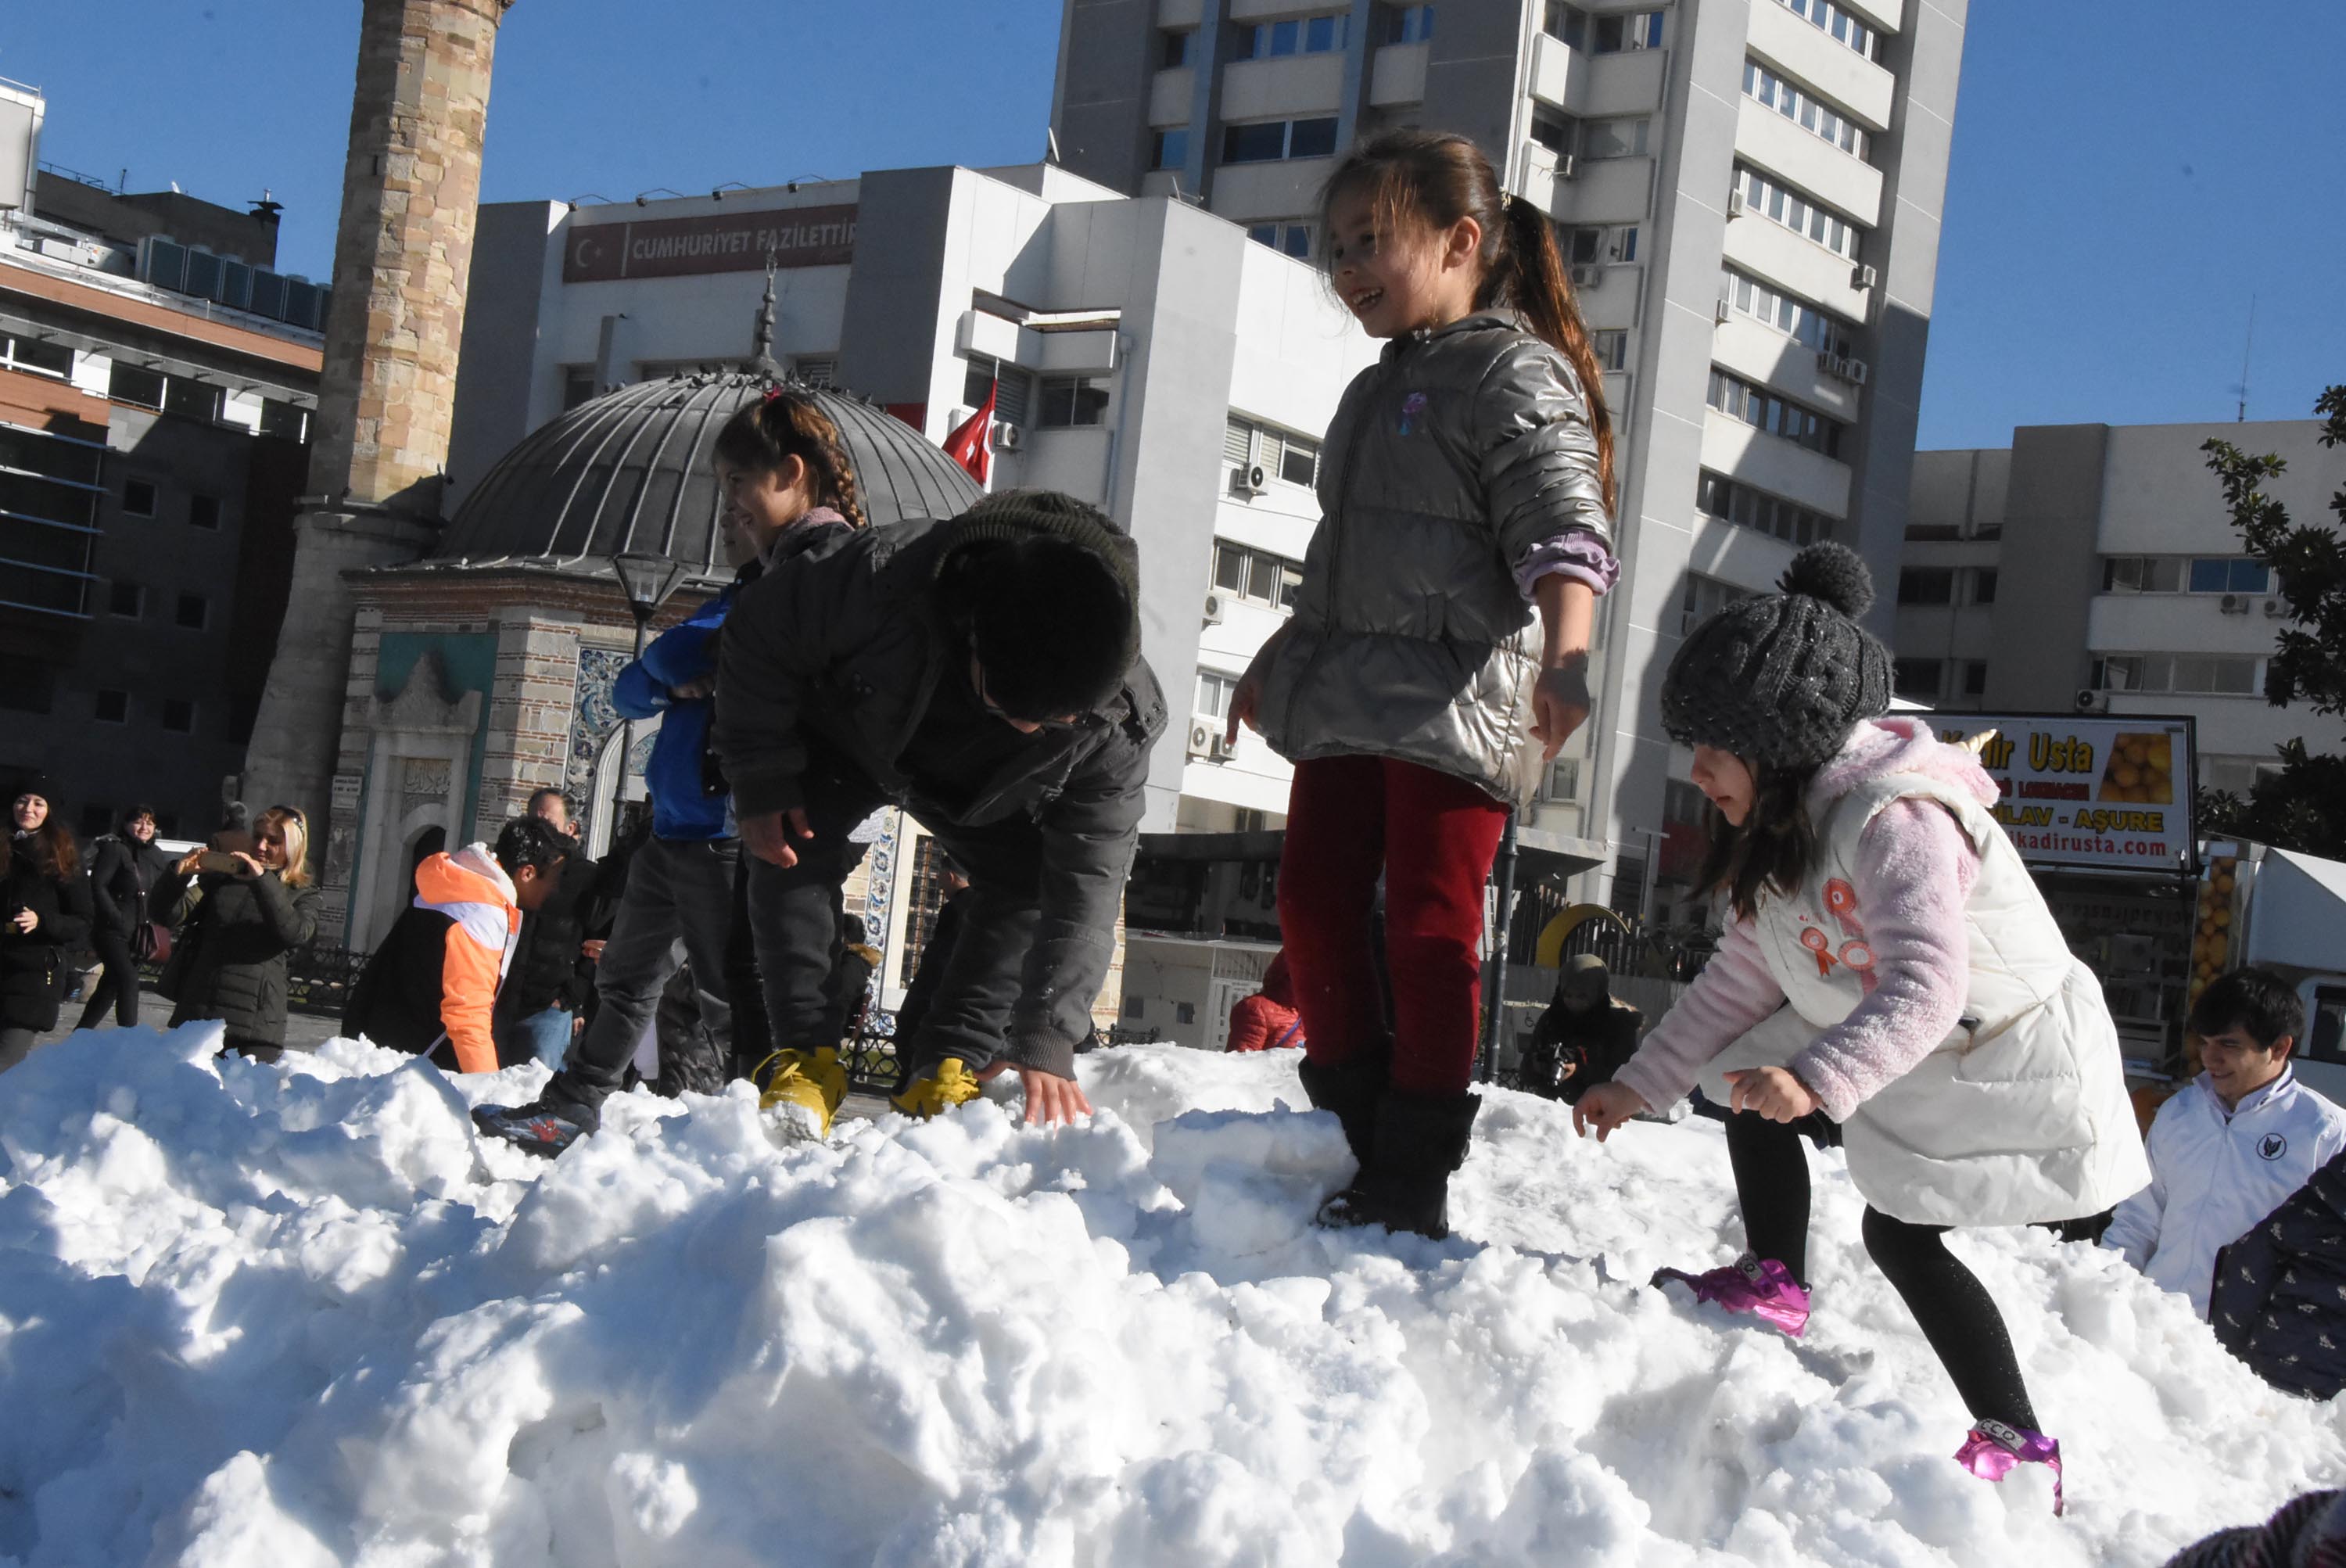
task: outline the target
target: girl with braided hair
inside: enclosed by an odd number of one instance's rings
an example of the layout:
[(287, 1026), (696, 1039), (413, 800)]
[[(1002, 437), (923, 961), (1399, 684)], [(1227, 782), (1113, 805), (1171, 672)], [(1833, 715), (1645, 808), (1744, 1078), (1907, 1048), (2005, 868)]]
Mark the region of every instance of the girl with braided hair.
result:
[[(1503, 191), (1489, 159), (1465, 137), (1405, 129), (1374, 137), (1339, 164), (1322, 199), (1330, 285), (1385, 351), (1346, 392), (1329, 432), (1319, 484), (1322, 509), (1292, 618), (1259, 653), (1233, 697), (1229, 734), (1247, 722), (1296, 765), (1278, 891), (1284, 945), (1308, 1043), (1300, 1078), (1314, 1105), (1337, 1115), (1360, 1166), (1355, 1179), (1320, 1209), (1321, 1223), (1446, 1234), (1446, 1186), (1466, 1155), (1478, 1100), (1468, 1089), (1478, 1033), (1483, 891), (1505, 822), (1589, 710), (1586, 667), (1596, 598), (1614, 583), (1612, 443), (1600, 373), (1544, 213)], [(1382, 871), (1392, 1017), (1382, 1004), (1371, 916)]]

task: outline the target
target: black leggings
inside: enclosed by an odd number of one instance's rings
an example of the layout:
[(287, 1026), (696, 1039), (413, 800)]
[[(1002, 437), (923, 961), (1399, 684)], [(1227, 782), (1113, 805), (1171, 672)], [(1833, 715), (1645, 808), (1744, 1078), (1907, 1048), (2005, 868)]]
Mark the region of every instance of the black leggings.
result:
[(140, 977), (127, 935), (108, 932), (93, 935), (91, 945), (103, 964), (102, 977), (90, 990), (89, 999), (76, 1027), (79, 1029), (93, 1029), (102, 1022), (109, 1007), (113, 1008), (118, 1026), (130, 1027), (139, 1023)]
[[(2039, 1430), (2008, 1332), (1992, 1296), (1943, 1242), (1948, 1227), (1903, 1222), (1868, 1207), (1861, 1230), (1867, 1252), (1901, 1296), (1946, 1369), (1974, 1420), (1996, 1420), (2025, 1431)], [(1726, 1118), (1727, 1139), (1749, 1248), (1756, 1256), (1781, 1262), (1804, 1286), (1810, 1199), (1809, 1172), (1798, 1128), (1746, 1112)]]

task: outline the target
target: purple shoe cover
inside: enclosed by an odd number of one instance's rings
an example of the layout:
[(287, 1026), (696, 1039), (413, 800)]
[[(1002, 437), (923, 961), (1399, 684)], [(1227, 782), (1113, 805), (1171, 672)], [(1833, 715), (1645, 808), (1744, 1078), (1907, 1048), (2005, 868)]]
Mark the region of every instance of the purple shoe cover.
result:
[(1651, 1282), (1658, 1287), (1669, 1278), (1688, 1283), (1698, 1302), (1713, 1303), (1729, 1311), (1754, 1315), (1794, 1338), (1801, 1337), (1810, 1311), (1809, 1295), (1780, 1261), (1759, 1259), (1746, 1252), (1735, 1264), (1696, 1275), (1668, 1268), (1656, 1271)]
[(1955, 1457), (1973, 1475), (1999, 1482), (2022, 1462), (2042, 1462), (2050, 1466), (2055, 1477), (2055, 1515), (2063, 1513), (2062, 1463), (2058, 1441), (2035, 1431), (2018, 1430), (1992, 1420), (1980, 1421), (1970, 1432)]

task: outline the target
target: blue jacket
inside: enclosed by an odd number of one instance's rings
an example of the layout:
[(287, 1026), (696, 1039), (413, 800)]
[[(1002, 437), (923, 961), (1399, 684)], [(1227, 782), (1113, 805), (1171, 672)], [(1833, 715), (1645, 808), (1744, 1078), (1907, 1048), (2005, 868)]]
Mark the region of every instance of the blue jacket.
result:
[(2275, 1387), (2325, 1400), (2346, 1389), (2346, 1153), (2320, 1166), (2299, 1191), (2218, 1256), (2209, 1316), (2218, 1341)]
[(711, 677), (716, 672), (717, 634), (742, 582), (739, 579), (655, 639), (618, 675), (613, 688), (613, 706), (627, 719), (643, 719), (664, 714), (645, 773), (654, 801), (654, 833), (662, 840), (707, 840), (732, 838), (737, 833), (729, 793), (709, 793), (710, 783), (720, 781), (707, 748), (714, 704), (711, 698), (676, 699), (670, 695), (674, 686)]

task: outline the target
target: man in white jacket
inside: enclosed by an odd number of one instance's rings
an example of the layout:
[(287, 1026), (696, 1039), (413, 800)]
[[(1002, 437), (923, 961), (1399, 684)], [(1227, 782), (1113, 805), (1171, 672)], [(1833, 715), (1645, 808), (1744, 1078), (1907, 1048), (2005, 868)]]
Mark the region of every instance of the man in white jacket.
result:
[(2346, 1145), (2346, 1111), (2298, 1083), (2289, 1063), (2302, 1025), (2302, 1006), (2286, 981), (2270, 971), (2249, 967), (2222, 976), (2205, 988), (2186, 1025), (2199, 1040), (2205, 1072), (2157, 1112), (2147, 1142), (2152, 1184), (2118, 1206), (2103, 1240), (2163, 1288), (2188, 1295), (2196, 1311), (2205, 1319), (2218, 1253), (2277, 1208)]

